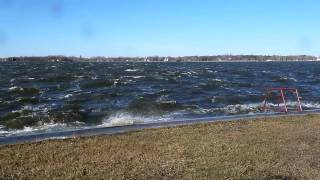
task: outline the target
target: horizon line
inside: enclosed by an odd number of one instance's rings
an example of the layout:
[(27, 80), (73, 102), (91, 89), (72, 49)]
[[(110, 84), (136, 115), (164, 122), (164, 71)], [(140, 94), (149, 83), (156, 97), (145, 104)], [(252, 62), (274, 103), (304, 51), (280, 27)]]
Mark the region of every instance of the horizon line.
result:
[(98, 57), (109, 58), (138, 58), (157, 57), (174, 57), (172, 58), (181, 57), (197, 57), (212, 56), (210, 57), (219, 56), (278, 56), (282, 57), (295, 56), (305, 56), (320, 57), (320, 55), (301, 54), (289, 54), (285, 55), (273, 54), (272, 55), (262, 54), (224, 54), (206, 55), (178, 55), (180, 56), (172, 55), (158, 55), (140, 56), (110, 56), (98, 55), (94, 56), (72, 55), (61, 55), (55, 54), (57, 55), (29, 55), (11, 56), (1, 56), (0, 58), (10, 58), (17, 57), (21, 58), (26, 57), (69, 57), (88, 58), (94, 58)]

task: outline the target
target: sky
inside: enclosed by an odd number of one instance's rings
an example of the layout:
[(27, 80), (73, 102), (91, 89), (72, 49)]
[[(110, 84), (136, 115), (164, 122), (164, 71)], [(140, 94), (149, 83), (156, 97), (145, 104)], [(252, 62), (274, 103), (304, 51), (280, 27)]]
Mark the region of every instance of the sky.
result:
[(0, 0), (0, 57), (17, 56), (42, 56), (51, 55), (84, 56), (88, 57), (97, 56), (176, 56), (233, 54), (288, 55), (308, 54), (320, 56), (320, 0), (314, 0), (169, 0)]

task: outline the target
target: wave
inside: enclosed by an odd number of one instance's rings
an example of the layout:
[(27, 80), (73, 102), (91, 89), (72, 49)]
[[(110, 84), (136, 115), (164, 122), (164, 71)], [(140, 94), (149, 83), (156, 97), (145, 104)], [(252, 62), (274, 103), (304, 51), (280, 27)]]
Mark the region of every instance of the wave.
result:
[(124, 78), (131, 78), (136, 79), (145, 78), (145, 76), (140, 76), (136, 75), (138, 76), (124, 76)]
[(129, 72), (136, 72), (140, 70), (138, 69), (127, 69), (124, 71)]
[(277, 77), (273, 80), (274, 82), (283, 83), (294, 82), (298, 82), (298, 80), (292, 77)]
[[(308, 63), (279, 63), (275, 64), (253, 63), (171, 63), (167, 64), (157, 63), (132, 63), (126, 62), (120, 63), (68, 63), (64, 62), (56, 63), (8, 63), (2, 64), (0, 78), (0, 125), (1, 133), (20, 131), (28, 132), (37, 131), (37, 127), (44, 130), (43, 123), (66, 123), (68, 129), (74, 126), (74, 121), (80, 121), (84, 123), (81, 128), (88, 126), (96, 126), (102, 123), (110, 125), (135, 124), (161, 120), (165, 117), (170, 119), (191, 119), (195, 117), (216, 117), (235, 114), (260, 113), (266, 87), (295, 87), (299, 89), (299, 93), (302, 97), (302, 109), (307, 110), (320, 109), (319, 86), (320, 80), (317, 76), (320, 68), (316, 64)], [(294, 102), (288, 102), (288, 107), (294, 107)], [(288, 93), (288, 100), (294, 98)]]
[[(301, 105), (303, 109), (319, 109), (320, 107), (320, 102), (301, 102)], [(298, 103), (296, 102), (292, 102), (290, 101), (286, 103), (288, 105), (286, 106), (293, 107)]]
[(110, 87), (114, 85), (114, 80), (97, 79), (93, 80), (87, 81), (85, 81), (80, 84), (81, 89), (90, 89), (99, 88)]
[[(33, 127), (27, 126), (22, 129), (7, 129), (3, 126), (0, 126), (0, 137), (2, 136), (21, 135), (28, 135), (36, 133), (46, 133), (59, 131), (63, 131), (68, 130), (68, 126), (71, 129), (70, 125), (63, 123), (44, 123), (43, 125), (37, 126), (31, 126)], [(75, 127), (74, 129), (76, 129)]]
[(116, 114), (109, 117), (103, 120), (101, 125), (98, 125), (98, 127), (106, 127), (117, 126), (132, 125), (138, 123), (144, 123), (147, 118), (131, 115), (127, 113), (116, 113)]
[[(128, 112), (118, 112), (114, 114), (103, 119), (102, 124), (97, 127), (106, 127), (121, 126), (138, 124), (142, 124), (158, 122), (164, 122), (174, 120), (172, 119), (178, 120), (182, 120), (187, 117), (191, 111), (193, 115), (195, 114), (202, 115), (205, 117), (209, 117), (214, 114), (222, 116), (228, 115), (245, 114), (257, 114), (263, 112), (263, 103), (253, 103), (249, 104), (240, 104), (230, 105), (220, 108), (211, 108), (207, 109), (198, 107), (199, 108), (187, 109), (181, 110), (166, 114), (167, 115), (151, 115), (135, 114)], [(306, 103), (301, 105), (303, 107), (314, 108), (320, 108), (320, 104), (316, 103)], [(287, 104), (289, 108), (289, 106), (293, 106), (294, 104), (292, 101)]]
[[(320, 102), (301, 102), (301, 106), (303, 110), (309, 110), (316, 109), (320, 109)], [(286, 104), (288, 108), (293, 108), (297, 106), (297, 102), (291, 101), (287, 101)], [(272, 103), (267, 103), (268, 106), (274, 107), (278, 107), (278, 104)], [(284, 106), (284, 104), (282, 103), (280, 103), (279, 106)]]
[(205, 83), (200, 85), (200, 87), (201, 87), (205, 90), (211, 90), (216, 89), (222, 87), (228, 83), (221, 79), (216, 78), (214, 79), (209, 80)]
[(142, 124), (156, 122), (160, 121), (163, 122), (168, 121), (171, 119), (170, 116), (146, 116), (134, 114), (126, 112), (118, 112), (108, 117), (103, 119), (102, 124), (98, 125), (98, 127), (106, 127), (121, 126), (138, 124)]
[[(256, 114), (263, 113), (263, 103), (251, 103), (249, 104), (242, 104), (228, 105), (224, 107), (218, 108), (203, 108), (196, 106), (193, 108), (187, 108), (165, 113), (167, 114), (138, 113), (127, 111), (122, 111), (116, 112), (110, 115), (103, 118), (102, 121), (95, 125), (88, 125), (83, 122), (76, 121), (71, 124), (67, 123), (54, 122), (48, 123), (44, 123), (40, 125), (32, 126), (26, 126), (21, 129), (8, 129), (5, 127), (0, 125), (0, 137), (16, 135), (27, 135), (37, 133), (45, 133), (61, 131), (82, 129), (98, 127), (111, 127), (132, 125), (139, 124), (146, 124), (158, 122), (169, 122), (173, 120), (179, 121), (180, 120), (191, 119), (195, 118), (204, 117), (208, 118), (212, 117), (216, 118), (220, 116), (236, 115), (241, 114), (247, 114), (252, 115)], [(304, 110), (315, 109), (320, 109), (320, 103), (316, 102), (306, 102), (301, 104)], [(287, 106), (290, 108), (295, 106), (295, 102), (287, 102)], [(277, 107), (277, 104), (268, 103), (268, 105)]]
[(202, 109), (202, 113), (203, 112), (206, 114), (211, 113), (209, 114), (226, 115), (243, 114), (247, 114), (260, 113), (261, 111), (262, 103), (253, 103), (251, 104), (242, 104), (228, 105), (224, 107), (218, 108)]
[(8, 93), (11, 95), (29, 96), (33, 96), (41, 94), (40, 93), (40, 89), (34, 87), (26, 88), (28, 87), (23, 88), (21, 87), (13, 86), (8, 89)]
[[(204, 113), (218, 113), (230, 115), (237, 114), (252, 114), (259, 113), (263, 112), (263, 102), (259, 103), (241, 104), (230, 105), (224, 106), (226, 107), (207, 109), (202, 109), (201, 111)], [(320, 109), (320, 103), (314, 102), (302, 102), (301, 105), (303, 110)], [(296, 107), (297, 103), (298, 102), (288, 101), (290, 102), (286, 102), (286, 104), (288, 108), (292, 108)], [(268, 103), (267, 105), (269, 106), (276, 107), (279, 105), (277, 104)], [(285, 104), (280, 104), (280, 106), (283, 106)]]
[(149, 116), (157, 115), (161, 115), (169, 113), (175, 111), (179, 110), (184, 109), (184, 106), (180, 104), (173, 100), (161, 100), (161, 99), (157, 101), (150, 98), (147, 98), (139, 97), (130, 102), (126, 110), (129, 112), (131, 112), (133, 114), (141, 114)]

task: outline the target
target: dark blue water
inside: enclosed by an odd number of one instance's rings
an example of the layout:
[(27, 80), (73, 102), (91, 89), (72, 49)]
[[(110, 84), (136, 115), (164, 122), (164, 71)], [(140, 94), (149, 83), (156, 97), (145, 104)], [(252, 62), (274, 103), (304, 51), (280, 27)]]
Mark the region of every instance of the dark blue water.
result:
[[(65, 62), (0, 62), (0, 136), (17, 135), (39, 132), (47, 132), (94, 127), (101, 127), (156, 122), (162, 122), (195, 118), (223, 116), (227, 115), (260, 113), (264, 94), (267, 87), (294, 87), (298, 88), (302, 97), (302, 104), (304, 109), (316, 109), (320, 107), (320, 62), (254, 62), (228, 63), (224, 62), (166, 63), (99, 63)], [(289, 100), (289, 106), (295, 104)]]

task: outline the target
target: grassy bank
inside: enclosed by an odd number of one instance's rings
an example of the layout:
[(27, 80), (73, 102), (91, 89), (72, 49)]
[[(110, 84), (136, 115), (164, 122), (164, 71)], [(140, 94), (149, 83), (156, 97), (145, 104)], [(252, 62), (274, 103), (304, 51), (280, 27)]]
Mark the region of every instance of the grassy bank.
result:
[(95, 178), (116, 179), (195, 179), (199, 178), (220, 179), (320, 179), (320, 115), (306, 115), (306, 116), (267, 118), (255, 120), (209, 123), (168, 128), (151, 129), (117, 135), (110, 135), (62, 140), (52, 140), (28, 144), (0, 146), (0, 179), (50, 179), (54, 178), (63, 179)]

